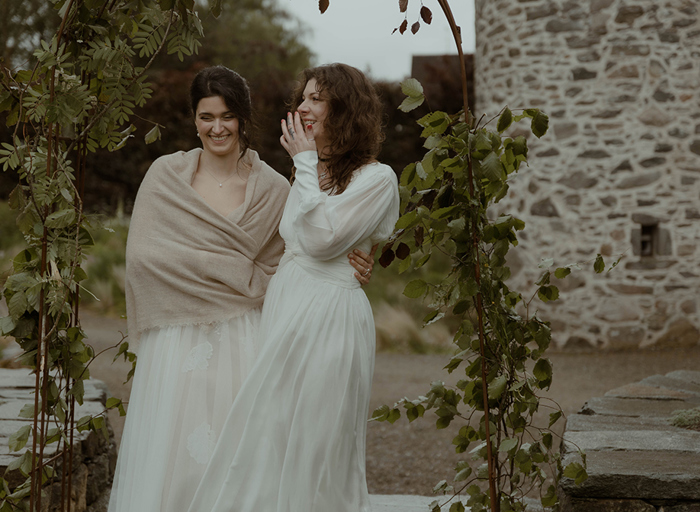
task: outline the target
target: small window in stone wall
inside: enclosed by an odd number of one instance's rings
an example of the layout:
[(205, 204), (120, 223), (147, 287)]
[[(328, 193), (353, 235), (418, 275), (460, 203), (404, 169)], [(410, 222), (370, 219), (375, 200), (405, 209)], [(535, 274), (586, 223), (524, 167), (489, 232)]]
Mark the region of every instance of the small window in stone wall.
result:
[(640, 256), (652, 256), (654, 253), (654, 241), (658, 236), (657, 231), (657, 226), (645, 225), (641, 225), (640, 244)]
[(633, 253), (638, 256), (645, 257), (663, 256), (672, 254), (672, 246), (670, 232), (666, 229), (660, 227), (660, 220), (650, 215), (644, 214), (634, 214), (631, 219), (639, 226), (632, 229), (631, 238)]

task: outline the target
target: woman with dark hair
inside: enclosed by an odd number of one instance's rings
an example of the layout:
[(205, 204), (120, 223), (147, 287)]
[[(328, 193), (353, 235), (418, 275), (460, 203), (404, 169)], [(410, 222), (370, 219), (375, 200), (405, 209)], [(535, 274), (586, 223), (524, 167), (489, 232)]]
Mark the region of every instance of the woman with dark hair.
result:
[[(132, 216), (127, 244), (126, 298), (130, 339), (140, 339), (138, 359), (108, 512), (174, 512), (187, 510), (215, 446), (227, 414), (258, 353), (258, 335), (263, 299), (270, 279), (278, 265), (285, 244), (277, 231), (289, 189), (288, 181), (263, 162), (249, 146), (252, 109), (248, 86), (241, 76), (222, 65), (201, 70), (191, 85), (191, 107), (202, 148), (164, 156), (153, 162), (140, 187)], [(358, 284), (367, 282), (371, 261), (366, 254), (350, 257)], [(345, 259), (345, 272), (352, 277), (352, 269)]]
[(393, 169), (376, 161), (381, 142), (381, 107), (373, 86), (361, 72), (347, 65), (337, 64), (306, 70), (292, 101), (296, 111), (283, 121), (281, 143), (294, 159), (295, 177), (280, 224), (280, 233), (285, 242), (285, 253), (267, 291), (261, 321), (259, 358), (234, 402), (189, 512), (371, 512), (365, 474), (365, 433), (374, 363), (375, 333), (371, 308), (359, 284), (343, 271), (345, 253), (354, 246), (366, 249), (391, 235), (399, 212), (398, 184)]

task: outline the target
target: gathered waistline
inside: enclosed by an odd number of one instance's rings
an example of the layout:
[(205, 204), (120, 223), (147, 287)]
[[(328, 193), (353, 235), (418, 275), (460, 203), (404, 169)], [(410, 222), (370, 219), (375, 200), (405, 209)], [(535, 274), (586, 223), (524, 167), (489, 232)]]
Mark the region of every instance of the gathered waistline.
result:
[(319, 280), (345, 288), (352, 289), (360, 288), (361, 285), (354, 276), (355, 269), (350, 264), (347, 258), (343, 256), (330, 260), (325, 261), (316, 259), (302, 253), (297, 253), (286, 250), (279, 264), (280, 269), (287, 264), (292, 261), (309, 274), (311, 278)]

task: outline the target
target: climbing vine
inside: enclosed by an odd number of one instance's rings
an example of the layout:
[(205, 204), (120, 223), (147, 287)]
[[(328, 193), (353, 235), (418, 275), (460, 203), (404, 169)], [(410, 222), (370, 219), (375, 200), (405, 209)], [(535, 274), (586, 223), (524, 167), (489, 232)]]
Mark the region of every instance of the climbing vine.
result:
[[(147, 71), (159, 53), (165, 52), (183, 57), (197, 51), (202, 30), (193, 0), (59, 0), (52, 3), (61, 25), (50, 41), (41, 40), (29, 68), (2, 67), (0, 81), (0, 110), (13, 130), (11, 140), (1, 143), (0, 161), (3, 171), (16, 170), (21, 180), (10, 196), (10, 206), (17, 211), (17, 225), (24, 237), (27, 247), (14, 257), (12, 271), (1, 290), (10, 314), (0, 320), (0, 334), (14, 337), (23, 350), (20, 361), (33, 369), (36, 375), (35, 401), (20, 411), (20, 417), (33, 421), (10, 437), (10, 451), (23, 453), (8, 466), (7, 472), (19, 471), (27, 480), (13, 489), (4, 478), (0, 487), (0, 511), (47, 509), (42, 502), (42, 484), (61, 479), (61, 503), (51, 503), (52, 509), (65, 510), (70, 508), (73, 437), (86, 429), (107, 434), (104, 416), (75, 418), (76, 404), (83, 404), (84, 381), (90, 377), (89, 366), (95, 355), (79, 323), (80, 284), (87, 276), (82, 266), (86, 251), (93, 244), (90, 231), (94, 226), (85, 214), (82, 201), (87, 153), (103, 147), (111, 151), (120, 150), (135, 133), (129, 118), (152, 96)], [(117, 355), (135, 364), (135, 357), (124, 338), (117, 343)], [(151, 143), (161, 136), (156, 123), (144, 138)], [(58, 455), (45, 460), (45, 447), (56, 442)], [(124, 411), (120, 400), (110, 397), (106, 406)], [(222, 2), (218, 0), (212, 3), (212, 12), (217, 16)]]
[[(517, 234), (526, 224), (514, 215), (491, 216), (495, 206), (509, 191), (509, 180), (527, 163), (528, 149), (526, 136), (507, 136), (512, 124), (529, 120), (531, 133), (538, 138), (547, 134), (549, 119), (539, 108), (513, 111), (506, 106), (493, 120), (475, 119), (468, 108), (468, 94), (461, 35), (447, 0), (437, 0), (452, 31), (461, 65), (463, 108), (459, 113), (432, 112), (419, 119), (426, 152), (421, 161), (409, 164), (402, 172), (399, 184), (403, 210), (392, 239), (383, 247), (380, 262), (384, 267), (399, 259), (399, 273), (422, 268), (436, 251), (450, 258), (449, 271), (436, 283), (417, 278), (406, 285), (404, 295), (428, 302), (431, 312), (423, 319), (426, 326), (449, 314), (461, 320), (453, 339), (457, 350), (444, 369), (462, 375), (454, 388), (437, 379), (426, 394), (414, 400), (402, 399), (392, 407), (385, 405), (374, 411), (373, 420), (395, 422), (404, 414), (412, 422), (431, 409), (437, 416), (436, 427), (441, 430), (458, 421), (461, 425), (452, 442), (457, 453), (465, 453), (465, 458), (456, 465), (452, 485), (442, 480), (433, 491), (453, 496), (430, 505), (433, 512), (449, 505), (449, 512), (464, 512), (463, 496), (472, 512), (524, 511), (524, 497), (532, 488), (539, 488), (542, 506), (551, 507), (557, 505), (556, 483), (546, 486), (545, 464), (555, 466), (555, 480), (564, 475), (579, 483), (587, 477), (584, 465), (575, 462), (562, 468), (551, 427), (563, 416), (558, 406), (553, 406), (548, 428), (534, 427), (533, 418), (542, 405), (539, 394), (552, 384), (552, 363), (544, 356), (551, 341), (550, 324), (535, 313), (532, 301), (556, 301), (559, 291), (550, 281), (552, 275), (564, 279), (578, 264), (552, 268), (553, 260), (542, 261), (543, 271), (533, 296), (524, 296), (507, 285), (510, 273), (506, 258), (509, 249), (518, 244)], [(432, 23), (432, 11), (420, 1), (419, 20), (409, 24), (408, 15), (409, 0), (399, 0), (399, 9), (406, 17), (394, 31), (417, 33), (422, 23)], [(423, 104), (425, 99), (421, 84), (413, 78), (401, 83), (406, 98), (398, 108), (408, 112)], [(599, 254), (593, 263), (595, 272), (602, 272), (606, 265)], [(321, 13), (330, 6), (327, 0), (320, 2)]]

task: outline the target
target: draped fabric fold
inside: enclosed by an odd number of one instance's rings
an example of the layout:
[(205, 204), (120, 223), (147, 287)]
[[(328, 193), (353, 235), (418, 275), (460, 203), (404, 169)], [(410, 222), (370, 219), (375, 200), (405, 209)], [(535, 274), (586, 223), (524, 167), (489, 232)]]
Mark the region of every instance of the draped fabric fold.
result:
[(225, 218), (215, 210), (190, 186), (202, 149), (197, 149), (164, 156), (156, 160), (147, 173), (139, 190), (133, 212), (127, 245), (126, 292), (129, 329), (132, 339), (149, 328), (189, 324), (205, 324), (235, 317), (262, 305), (266, 288), (284, 250), (284, 244), (277, 230), (289, 190), (288, 181), (261, 160), (255, 151), (248, 150), (240, 164), (250, 169), (244, 203)]

